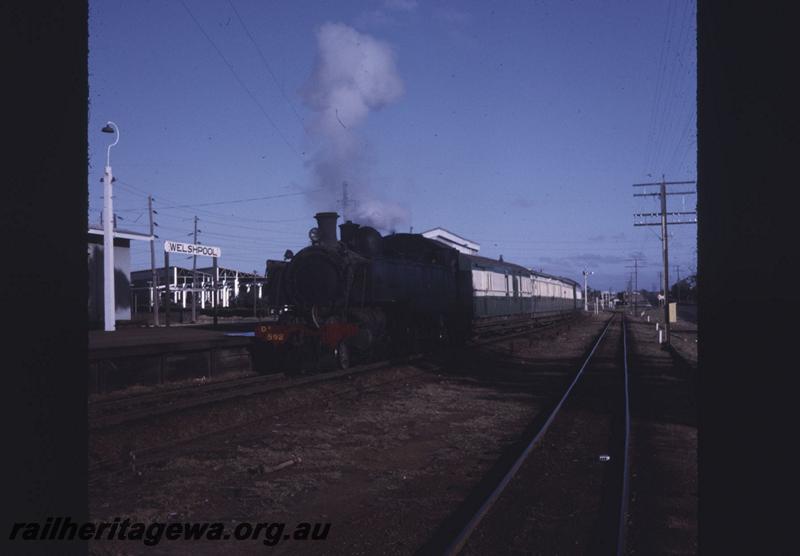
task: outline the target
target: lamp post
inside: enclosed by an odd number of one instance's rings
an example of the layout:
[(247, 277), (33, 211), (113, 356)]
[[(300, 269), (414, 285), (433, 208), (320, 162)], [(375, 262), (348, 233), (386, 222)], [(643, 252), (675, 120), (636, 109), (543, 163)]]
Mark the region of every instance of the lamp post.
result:
[(588, 276), (594, 273), (590, 271), (584, 270), (583, 269), (582, 273), (584, 277), (584, 310), (588, 312)]
[(104, 242), (104, 331), (115, 331), (115, 312), (114, 269), (113, 218), (112, 184), (113, 180), (112, 170), (110, 164), (110, 149), (119, 142), (119, 131), (117, 125), (110, 121), (101, 130), (105, 133), (116, 133), (116, 140), (108, 146), (104, 177), (104, 203), (103, 218)]

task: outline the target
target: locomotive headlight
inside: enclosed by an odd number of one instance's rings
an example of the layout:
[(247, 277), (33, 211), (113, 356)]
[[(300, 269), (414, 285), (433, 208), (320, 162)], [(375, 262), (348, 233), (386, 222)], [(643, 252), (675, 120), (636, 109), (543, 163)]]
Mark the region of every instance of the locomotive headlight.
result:
[(319, 239), (319, 232), (318, 228), (314, 227), (309, 230), (308, 235), (308, 236), (312, 243), (317, 243)]

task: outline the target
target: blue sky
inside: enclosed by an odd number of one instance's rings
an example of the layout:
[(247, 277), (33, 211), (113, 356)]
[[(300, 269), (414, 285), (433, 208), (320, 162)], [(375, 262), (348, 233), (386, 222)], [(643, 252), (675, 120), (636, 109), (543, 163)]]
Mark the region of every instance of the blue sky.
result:
[[(657, 227), (634, 227), (632, 213), (658, 210), (654, 199), (634, 200), (632, 183), (657, 180), (693, 180), (696, 176), (695, 2), (450, 2), (399, 0), (364, 2), (272, 2), (245, 0), (184, 0), (127, 2), (108, 0), (90, 3), (89, 70), (89, 221), (99, 222), (106, 147), (114, 138), (99, 131), (108, 119), (120, 126), (120, 141), (111, 151), (119, 228), (147, 231), (146, 194), (155, 196), (159, 238), (190, 242), (194, 215), (199, 216), (200, 242), (222, 247), (221, 265), (262, 273), (265, 260), (305, 246), (316, 210), (336, 210), (343, 175), (363, 217), (401, 231), (422, 231), (439, 225), (480, 243), (482, 253), (578, 280), (583, 267), (595, 272), (589, 281), (594, 287), (624, 289), (634, 255), (640, 258), (639, 286), (649, 288), (657, 283), (661, 252)], [(694, 224), (670, 228), (671, 276), (680, 264), (682, 277), (696, 264)], [(132, 247), (134, 269), (149, 266), (149, 244), (140, 241)], [(672, 210), (693, 210), (695, 196), (670, 198)], [(351, 65), (362, 68), (350, 84)]]

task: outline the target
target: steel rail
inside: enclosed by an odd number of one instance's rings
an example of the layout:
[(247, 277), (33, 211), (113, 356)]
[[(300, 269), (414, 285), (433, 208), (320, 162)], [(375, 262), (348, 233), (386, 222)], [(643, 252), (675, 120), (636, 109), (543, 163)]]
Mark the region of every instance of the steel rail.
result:
[[(230, 378), (222, 380), (214, 380), (197, 384), (198, 379), (194, 379), (192, 384), (180, 384), (185, 381), (170, 383), (164, 383), (169, 386), (162, 390), (131, 394), (98, 399), (88, 402), (90, 414), (135, 404), (142, 402), (157, 401), (188, 392), (210, 392), (216, 390), (224, 390), (248, 383), (256, 384), (278, 380), (289, 376), (286, 372), (278, 371), (265, 375), (252, 375), (236, 378)], [(474, 345), (479, 345), (498, 342), (531, 332), (537, 332), (574, 319), (574, 315), (566, 315), (550, 321), (530, 321), (531, 325), (526, 327), (523, 331), (490, 338), (484, 341), (476, 340), (470, 343)], [(496, 332), (503, 332), (502, 328), (498, 327)]]
[[(99, 400), (89, 403), (89, 421), (91, 429), (103, 428), (128, 422), (233, 398), (240, 397), (334, 379), (340, 377), (383, 368), (390, 365), (411, 362), (421, 358), (423, 354), (415, 354), (410, 356), (390, 359), (362, 365), (345, 370), (324, 372), (304, 377), (291, 377), (283, 373), (275, 373), (268, 375), (251, 376), (208, 383), (174, 387), (162, 391), (145, 393), (104, 400)], [(467, 343), (469, 348), (492, 344), (546, 330), (556, 325), (572, 322), (570, 318), (563, 318), (549, 323), (545, 326), (533, 327), (522, 331)], [(155, 405), (164, 402), (160, 407)], [(181, 399), (187, 395), (191, 397)]]
[(422, 355), (416, 354), (410, 356), (367, 364), (343, 370), (296, 378), (289, 378), (285, 380), (251, 384), (248, 380), (241, 384), (231, 384), (229, 388), (211, 395), (195, 396), (162, 406), (148, 406), (125, 412), (112, 413), (108, 415), (98, 416), (90, 420), (90, 429), (99, 429), (165, 414), (172, 413), (217, 402), (264, 393), (289, 389), (304, 385), (327, 382), (341, 377), (354, 375), (384, 369), (396, 365), (408, 363), (421, 359)]
[(442, 552), (446, 555), (451, 556), (459, 553), (471, 535), (496, 501), (527, 458), (534, 447), (547, 431), (588, 365), (611, 325), (616, 315), (612, 315), (596, 342), (568, 387), (545, 421), (506, 474), (485, 500), (474, 515)]
[[(307, 408), (308, 404), (302, 404), (237, 423), (233, 425), (208, 431), (164, 444), (152, 446), (135, 451), (135, 459), (122, 462), (119, 456), (104, 459), (89, 465), (89, 483), (95, 483), (100, 477), (99, 472), (106, 471), (114, 471), (131, 466), (134, 461), (137, 466), (150, 464), (162, 460), (169, 451), (190, 445), (199, 441), (207, 440), (223, 434), (233, 433), (251, 425), (268, 420), (278, 415), (283, 415)], [(402, 381), (407, 381), (421, 378), (439, 369), (435, 367), (425, 369), (411, 375), (390, 379), (364, 387), (351, 387), (339, 392), (334, 392), (335, 395), (340, 397), (347, 394), (379, 391), (382, 387)]]
[(282, 372), (269, 375), (250, 376), (197, 383), (197, 378), (190, 384), (177, 382), (169, 383), (170, 387), (163, 390), (124, 395), (106, 399), (99, 399), (88, 402), (89, 414), (98, 414), (102, 412), (149, 402), (163, 400), (175, 396), (179, 396), (189, 392), (196, 393), (209, 392), (228, 389), (246, 384), (268, 382), (281, 379)]
[(489, 334), (475, 338), (466, 343), (466, 347), (480, 347), (493, 344), (501, 343), (504, 341), (537, 334), (545, 332), (551, 332), (559, 326), (567, 325), (572, 323), (578, 318), (574, 315), (570, 315), (556, 320), (549, 321), (532, 326), (525, 327), (524, 329), (511, 331), (501, 335)]
[(621, 498), (619, 502), (618, 521), (616, 551), (617, 556), (624, 554), (627, 531), (627, 518), (629, 498), (629, 464), (630, 418), (629, 376), (628, 361), (627, 334), (627, 325), (625, 317), (623, 312), (622, 319), (623, 345), (624, 407), (624, 432)]
[(609, 379), (613, 389), (608, 394), (614, 406), (609, 412), (610, 418), (608, 445), (610, 460), (605, 471), (600, 504), (587, 554), (613, 554), (619, 556), (624, 555), (627, 532), (627, 519), (630, 496), (629, 482), (630, 424), (630, 389), (628, 361), (629, 355), (627, 336), (628, 320), (622, 312), (621, 327), (622, 350), (621, 357), (614, 357), (613, 378)]

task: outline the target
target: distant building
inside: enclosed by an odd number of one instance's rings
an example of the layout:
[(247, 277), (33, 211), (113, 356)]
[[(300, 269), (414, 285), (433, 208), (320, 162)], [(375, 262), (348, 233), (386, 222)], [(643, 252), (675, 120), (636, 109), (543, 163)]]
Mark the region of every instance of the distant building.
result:
[[(114, 230), (114, 257), (115, 275), (114, 279), (115, 289), (115, 321), (131, 320), (131, 305), (130, 240), (150, 241), (152, 237), (148, 235), (122, 230)], [(89, 292), (88, 304), (89, 320), (91, 325), (96, 325), (103, 322), (104, 316), (104, 265), (103, 261), (104, 233), (102, 229), (89, 227), (87, 240), (88, 248)]]
[[(260, 276), (256, 273), (249, 273), (223, 267), (217, 267), (217, 280), (220, 291), (221, 307), (229, 307), (231, 302), (238, 298), (241, 292), (249, 294), (251, 286), (255, 285), (258, 299), (262, 299), (263, 289), (265, 278)], [(213, 272), (213, 266), (200, 269), (211, 277)]]
[[(167, 279), (170, 287), (170, 301), (173, 308), (190, 308), (193, 294), (197, 295), (199, 310), (214, 307), (213, 288), (214, 267), (197, 268), (195, 288), (192, 283), (194, 274), (193, 269), (170, 265), (166, 273), (163, 266), (155, 268), (158, 283), (159, 301), (161, 307), (165, 307)], [(242, 292), (248, 293), (255, 283), (257, 295), (261, 300), (264, 277), (223, 267), (217, 267), (217, 278), (219, 291), (220, 307), (229, 307)], [(147, 269), (131, 272), (131, 292), (132, 301), (139, 311), (151, 311), (153, 303), (152, 289), (152, 270)]]
[(424, 237), (435, 240), (459, 251), (466, 254), (475, 255), (479, 252), (480, 246), (478, 243), (459, 236), (441, 227), (437, 227), (422, 233)]

